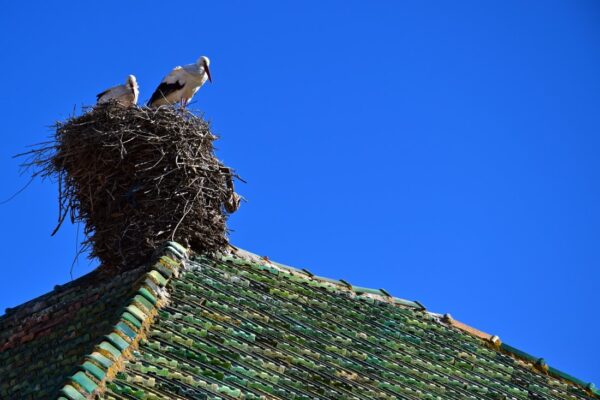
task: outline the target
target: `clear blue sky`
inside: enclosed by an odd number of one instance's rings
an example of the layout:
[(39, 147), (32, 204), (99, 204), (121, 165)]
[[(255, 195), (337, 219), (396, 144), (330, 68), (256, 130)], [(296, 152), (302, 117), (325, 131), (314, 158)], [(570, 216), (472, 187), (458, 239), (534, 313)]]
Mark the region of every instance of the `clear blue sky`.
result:
[[(162, 77), (175, 65), (191, 63), (200, 55), (210, 56), (213, 81), (200, 91), (193, 107), (203, 110), (220, 136), (218, 155), (249, 182), (238, 189), (249, 200), (231, 219), (232, 241), (239, 246), (287, 264), (309, 268), (314, 273), (388, 291), (399, 297), (420, 300), (432, 311), (446, 313), (522, 349), (579, 378), (600, 384), (599, 307), (600, 217), (600, 4), (596, 1), (377, 1), (297, 1), (293, 2), (199, 1), (6, 2), (0, 15), (2, 145), (0, 149), (1, 199), (7, 198), (27, 182), (11, 156), (49, 136), (48, 126), (95, 100), (95, 94), (135, 73), (141, 86), (141, 100), (147, 100)], [(49, 237), (57, 218), (57, 187), (51, 182), (35, 182), (24, 193), (0, 208), (2, 265), (0, 284), (0, 310), (17, 305), (67, 281), (77, 242), (77, 228), (65, 225), (56, 237)], [(75, 268), (76, 277), (90, 271), (95, 264), (82, 259)]]

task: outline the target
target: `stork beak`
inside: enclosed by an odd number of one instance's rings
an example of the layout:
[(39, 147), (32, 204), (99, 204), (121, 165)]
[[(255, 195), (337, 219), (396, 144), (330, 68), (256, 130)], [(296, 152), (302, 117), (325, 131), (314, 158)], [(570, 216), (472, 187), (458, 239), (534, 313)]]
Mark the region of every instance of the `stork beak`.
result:
[(208, 79), (212, 84), (212, 81), (210, 71), (208, 66), (205, 62), (204, 67), (204, 68), (208, 77)]

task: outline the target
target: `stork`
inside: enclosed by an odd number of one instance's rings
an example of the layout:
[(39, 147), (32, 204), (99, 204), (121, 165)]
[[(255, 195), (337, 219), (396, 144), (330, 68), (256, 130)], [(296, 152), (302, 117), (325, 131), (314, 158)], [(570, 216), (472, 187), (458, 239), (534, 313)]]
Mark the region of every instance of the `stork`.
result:
[(125, 107), (136, 105), (137, 103), (139, 92), (137, 81), (134, 75), (129, 75), (125, 84), (112, 87), (102, 92), (97, 95), (97, 104), (107, 103), (111, 100), (116, 100), (117, 103)]
[(166, 76), (163, 79), (146, 105), (151, 107), (155, 107), (167, 104), (179, 103), (181, 107), (185, 107), (190, 101), (194, 95), (202, 86), (207, 80), (212, 83), (209, 67), (210, 61), (207, 56), (201, 56), (195, 63), (176, 67)]

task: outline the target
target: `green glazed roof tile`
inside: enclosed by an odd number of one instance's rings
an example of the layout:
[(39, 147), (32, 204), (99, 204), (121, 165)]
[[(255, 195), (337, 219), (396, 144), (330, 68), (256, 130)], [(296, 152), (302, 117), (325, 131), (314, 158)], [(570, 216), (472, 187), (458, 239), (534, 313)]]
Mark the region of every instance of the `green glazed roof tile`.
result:
[(92, 393), (97, 387), (97, 384), (91, 379), (84, 373), (84, 372), (80, 371), (73, 375), (71, 379), (75, 382), (88, 393)]
[(121, 351), (125, 350), (128, 346), (129, 348), (129, 343), (122, 338), (122, 337), (117, 334), (113, 332), (108, 335), (105, 336), (110, 342), (113, 345)]
[(121, 351), (120, 351), (112, 344), (107, 341), (104, 341), (99, 344), (99, 348), (106, 351), (110, 354), (116, 359), (121, 356)]
[(168, 242), (165, 244), (169, 247), (171, 247), (181, 254), (183, 255), (187, 254), (187, 251), (183, 246), (176, 242), (172, 241)]
[(172, 273), (179, 268), (179, 262), (175, 260), (168, 256), (164, 255), (159, 258), (158, 263), (163, 265), (167, 267), (168, 275), (167, 277), (170, 278)]
[(106, 373), (101, 368), (89, 361), (85, 361), (83, 365), (82, 366), (83, 369), (88, 372), (96, 378), (96, 379), (101, 380), (105, 377)]
[(156, 305), (157, 301), (156, 297), (152, 294), (151, 294), (149, 290), (143, 287), (138, 290), (138, 291), (141, 295), (153, 305)]
[(148, 312), (150, 312), (153, 308), (154, 310), (154, 305), (143, 296), (141, 295), (135, 295), (133, 301), (139, 304)]
[(124, 320), (130, 323), (135, 327), (137, 328), (141, 328), (142, 324), (140, 320), (132, 315), (130, 312), (124, 312), (122, 315), (123, 320)]
[(113, 363), (113, 361), (101, 354), (97, 352), (93, 352), (93, 353), (87, 356), (86, 357), (96, 362), (101, 366), (106, 369), (110, 367)]
[(127, 311), (140, 321), (144, 321), (147, 317), (147, 315), (136, 306), (132, 304), (126, 307)]
[(587, 383), (577, 378), (573, 377), (573, 376), (562, 371), (556, 369), (552, 367), (549, 367), (549, 372), (563, 379), (568, 380), (574, 382), (583, 386), (587, 386), (591, 383)]
[(126, 324), (123, 322), (119, 322), (116, 326), (117, 329), (132, 340), (137, 337), (137, 332), (132, 329)]
[(179, 250), (171, 246), (166, 246), (165, 249), (165, 251), (172, 255), (174, 257), (181, 260), (184, 259), (185, 259), (186, 255), (178, 251)]
[(162, 274), (155, 270), (149, 272), (149, 276), (151, 276), (160, 286), (164, 286), (165, 285), (167, 281), (165, 277)]
[(148, 277), (146, 277), (145, 281), (144, 279), (143, 285), (149, 288), (152, 292), (153, 293), (158, 293), (161, 289), (161, 287), (152, 279)]
[(65, 385), (61, 390), (61, 393), (65, 395), (68, 399), (73, 400), (86, 400), (86, 397), (80, 393), (73, 387), (69, 385)]
[(373, 289), (360, 287), (356, 286), (352, 286), (352, 288), (357, 294), (366, 293), (378, 295), (387, 296), (386, 294), (379, 289)]

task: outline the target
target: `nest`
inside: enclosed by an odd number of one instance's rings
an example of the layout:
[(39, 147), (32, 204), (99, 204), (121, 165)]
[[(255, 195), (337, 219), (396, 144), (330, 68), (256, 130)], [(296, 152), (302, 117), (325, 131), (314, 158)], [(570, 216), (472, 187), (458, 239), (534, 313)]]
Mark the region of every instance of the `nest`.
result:
[(174, 240), (201, 253), (213, 253), (227, 246), (226, 218), (239, 207), (240, 198), (234, 191), (233, 181), (235, 174), (214, 156), (213, 142), (216, 138), (211, 132), (207, 121), (187, 111), (166, 107), (154, 109), (133, 107), (125, 108), (112, 103), (95, 107), (82, 115), (57, 124), (53, 140), (39, 145), (25, 155), (29, 157), (23, 166), (33, 168), (33, 176), (57, 179), (59, 190), (59, 221), (53, 235), (68, 216), (73, 223), (82, 222), (86, 229), (81, 251), (89, 250), (91, 257), (98, 257), (104, 267), (120, 268), (133, 267), (148, 260), (158, 246), (168, 240)]

